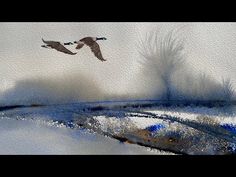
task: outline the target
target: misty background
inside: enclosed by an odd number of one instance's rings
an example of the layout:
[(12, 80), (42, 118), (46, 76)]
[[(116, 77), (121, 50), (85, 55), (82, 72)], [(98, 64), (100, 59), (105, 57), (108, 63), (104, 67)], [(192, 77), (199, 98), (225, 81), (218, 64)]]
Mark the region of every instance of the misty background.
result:
[[(223, 92), (222, 80), (230, 79), (230, 87), (236, 88), (236, 23), (93, 23), (0, 23), (0, 105), (27, 104), (42, 104), (102, 100), (125, 99), (163, 99), (163, 95), (166, 95), (167, 85), (162, 78), (163, 73), (170, 73), (172, 67), (166, 63), (166, 57), (160, 57), (160, 53), (169, 53), (157, 50), (156, 55), (147, 61), (146, 54), (141, 55), (140, 51), (149, 45), (150, 41), (147, 41), (148, 36), (154, 34), (158, 36), (156, 43), (151, 42), (153, 46), (160, 46), (167, 35), (174, 29), (172, 38), (175, 43), (181, 44), (181, 59), (185, 63), (179, 65), (169, 77), (167, 81), (173, 85), (170, 89), (175, 89), (173, 98), (177, 99), (181, 98), (216, 99), (223, 97), (227, 98)], [(42, 43), (41, 39), (65, 42), (78, 40), (86, 36), (105, 37), (109, 40), (99, 42), (104, 57), (108, 61), (102, 62), (95, 58), (87, 46), (78, 51), (78, 54), (73, 56), (40, 47)], [(67, 47), (75, 52), (75, 46)], [(143, 41), (144, 45), (140, 45), (140, 41)], [(176, 56), (173, 52), (170, 56)]]

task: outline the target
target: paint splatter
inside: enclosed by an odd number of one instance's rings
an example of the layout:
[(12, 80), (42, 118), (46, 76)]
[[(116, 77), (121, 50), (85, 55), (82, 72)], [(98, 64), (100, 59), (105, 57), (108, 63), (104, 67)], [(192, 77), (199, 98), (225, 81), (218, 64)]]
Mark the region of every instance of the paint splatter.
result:
[(158, 131), (161, 129), (165, 128), (166, 127), (162, 124), (154, 124), (156, 125), (152, 125), (146, 128), (147, 130), (151, 132)]

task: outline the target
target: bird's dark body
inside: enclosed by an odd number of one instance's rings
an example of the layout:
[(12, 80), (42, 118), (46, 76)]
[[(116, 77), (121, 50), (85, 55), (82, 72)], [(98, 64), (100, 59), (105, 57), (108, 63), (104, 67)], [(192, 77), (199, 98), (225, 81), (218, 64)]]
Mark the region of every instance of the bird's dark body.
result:
[(91, 46), (96, 42), (90, 37), (86, 37), (80, 40), (78, 40), (89, 46)]

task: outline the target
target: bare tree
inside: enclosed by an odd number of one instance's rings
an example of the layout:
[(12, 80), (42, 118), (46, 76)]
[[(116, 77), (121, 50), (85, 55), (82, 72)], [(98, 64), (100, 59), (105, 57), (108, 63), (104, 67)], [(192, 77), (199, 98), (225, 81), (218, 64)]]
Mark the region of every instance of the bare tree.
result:
[(144, 62), (140, 62), (144, 65), (149, 66), (147, 67), (152, 67), (156, 65), (156, 73), (161, 79), (165, 86), (166, 89), (165, 98), (163, 99), (170, 100), (172, 99), (172, 93), (174, 90), (171, 80), (171, 76), (176, 70), (180, 69), (184, 62), (184, 56), (183, 52), (184, 46), (182, 41), (173, 36), (173, 29), (172, 31), (168, 33), (165, 37), (161, 38), (160, 37), (158, 32), (151, 33), (147, 35), (145, 39), (141, 40), (140, 41), (138, 48), (139, 48), (139, 53), (145, 58)]

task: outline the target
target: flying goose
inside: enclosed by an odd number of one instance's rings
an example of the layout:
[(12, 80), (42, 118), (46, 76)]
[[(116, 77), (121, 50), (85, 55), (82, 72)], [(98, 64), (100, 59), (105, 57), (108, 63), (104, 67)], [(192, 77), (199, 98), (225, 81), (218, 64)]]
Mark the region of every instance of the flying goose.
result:
[(99, 38), (97, 37), (86, 37), (84, 38), (83, 38), (78, 41), (74, 41), (75, 45), (76, 43), (77, 45), (76, 49), (80, 49), (85, 45), (89, 46), (91, 50), (98, 59), (102, 61), (106, 61), (103, 57), (98, 43), (95, 41), (102, 40), (108, 40), (104, 37)]
[(69, 45), (74, 44), (70, 42), (66, 43), (63, 44), (57, 41), (45, 41), (42, 37), (42, 41), (47, 45), (41, 45), (41, 47), (55, 49), (58, 51), (68, 54), (73, 55), (77, 54), (75, 53), (74, 53), (69, 50), (65, 47), (63, 46), (65, 45)]

